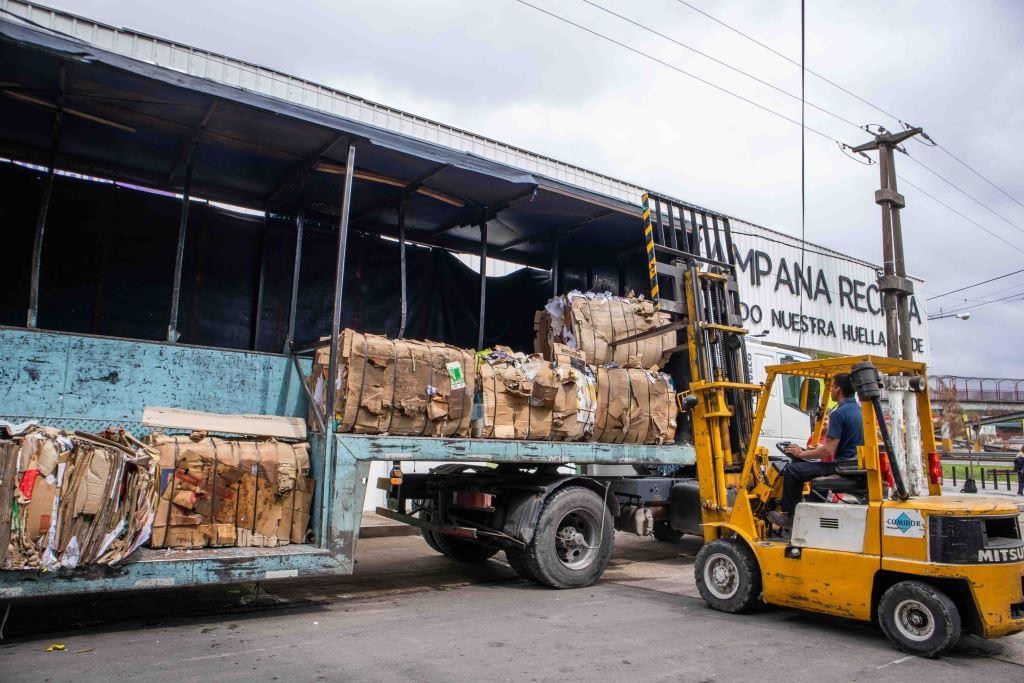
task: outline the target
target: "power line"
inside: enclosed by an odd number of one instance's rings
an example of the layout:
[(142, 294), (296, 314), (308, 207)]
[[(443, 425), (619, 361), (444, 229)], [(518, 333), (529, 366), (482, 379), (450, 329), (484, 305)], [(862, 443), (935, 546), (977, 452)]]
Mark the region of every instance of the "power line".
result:
[[(776, 117), (798, 126), (838, 145), (843, 150), (853, 149), (850, 145), (832, 136), (798, 121), (729, 89), (725, 88), (652, 55), (631, 46), (561, 15), (534, 5), (524, 0), (516, 0), (518, 3), (631, 52), (675, 71), (764, 111)], [(1019, 252), (1024, 253), (1022, 249), (963, 214), (897, 173), (898, 178), (939, 204), (990, 235), (998, 239)], [(656, 33), (653, 29), (641, 26), (646, 30)], [(636, 25), (640, 25), (631, 20), (625, 19)], [(817, 76), (812, 70), (807, 71)]]
[(988, 229), (959, 211), (955, 209), (904, 177), (897, 174), (897, 176), (901, 181), (914, 188), (920, 192), (956, 215), (1004, 243), (1008, 246), (1024, 255), (1024, 250), (1015, 244)]
[[(676, 0), (681, 4), (714, 22), (750, 41), (793, 65), (800, 67), (800, 63), (748, 34), (738, 29), (684, 0)], [(807, 72), (857, 100), (901, 124), (906, 125), (902, 119), (870, 101), (821, 74), (808, 68)], [(997, 190), (1023, 208), (1024, 204), (998, 185), (939, 143), (932, 140), (935, 146)]]
[(949, 311), (940, 311), (941, 315), (950, 315), (971, 310), (978, 310), (999, 304), (1000, 305), (1013, 302), (1011, 300), (1015, 301), (1024, 300), (1024, 290), (1023, 290), (998, 299), (986, 301), (981, 304), (973, 304), (956, 308)]
[(956, 306), (962, 305), (962, 303), (987, 303), (989, 298), (1016, 288), (1021, 286), (1021, 283), (1015, 283), (1015, 284), (989, 292), (982, 296), (987, 298), (965, 298), (957, 297), (952, 299), (953, 303), (949, 304)]
[[(676, 0), (681, 4), (702, 15), (714, 22), (752, 42), (796, 66), (801, 67), (800, 63), (786, 55), (774, 49), (750, 35), (713, 16), (684, 0)], [(876, 110), (897, 121), (901, 121), (901, 119), (853, 92), (815, 71), (807, 68), (807, 72)]]
[(979, 282), (961, 287), (947, 292), (928, 297), (927, 301), (944, 297), (982, 285), (986, 284), (1024, 272), (1024, 269), (1020, 269), (1015, 271)]
[[(805, 128), (804, 105), (810, 106), (842, 122), (861, 130), (861, 126), (850, 120), (825, 108), (805, 100), (805, 72), (816, 73), (804, 67), (805, 45), (801, 43), (801, 63), (789, 60), (801, 68), (801, 92), (799, 96), (792, 93), (726, 62), (626, 16), (605, 7), (593, 0), (580, 0), (586, 4), (607, 14), (615, 17), (631, 25), (693, 52), (729, 69), (801, 102), (801, 130)], [(1016, 229), (1024, 233), (1024, 229), (1017, 225), (922, 162), (903, 150), (908, 158), (959, 192)], [(804, 155), (803, 138), (801, 138), (801, 154)], [(689, 7), (693, 7), (686, 2), (682, 2)], [(720, 22), (731, 30), (736, 30)], [(802, 231), (804, 218), (802, 213)], [(803, 13), (801, 19), (803, 28)], [(805, 40), (801, 34), (801, 41)], [(756, 39), (749, 38), (759, 43)]]
[[(699, 82), (747, 103), (772, 115), (800, 127), (800, 122), (757, 102), (678, 67), (650, 54), (644, 52), (560, 15), (536, 6), (524, 0), (516, 0), (518, 3), (604, 40), (691, 78)], [(828, 140), (848, 149), (849, 145), (823, 132), (808, 126), (806, 129)]]
[[(806, 225), (806, 170), (805, 147), (806, 140), (805, 111), (806, 102), (805, 95), (805, 77), (806, 73), (805, 50), (805, 0), (800, 0), (800, 13), (801, 79), (801, 87), (800, 96), (801, 112), (800, 123), (801, 127), (800, 150), (801, 182), (801, 249), (800, 253), (801, 265), (805, 263)], [(800, 297), (800, 314), (802, 319), (804, 308), (804, 297)], [(803, 331), (801, 330), (798, 341), (802, 346)]]
[(940, 144), (936, 143), (936, 147), (976, 175), (1001, 193), (1020, 206), (1024, 209), (1024, 204), (978, 171)]
[(986, 204), (964, 190), (954, 183), (909, 154), (905, 152), (905, 156), (910, 160), (941, 180), (961, 194), (970, 199), (996, 216), (1012, 227), (1024, 234), (1024, 229), (990, 207)]
[(801, 79), (801, 94), (797, 95), (713, 56), (705, 52), (603, 6), (591, 0), (582, 0), (580, 1), (610, 15), (683, 48), (691, 51), (711, 61), (746, 77), (800, 102), (836, 119), (853, 127), (860, 128), (858, 124), (838, 114), (805, 99), (803, 93), (803, 75)]

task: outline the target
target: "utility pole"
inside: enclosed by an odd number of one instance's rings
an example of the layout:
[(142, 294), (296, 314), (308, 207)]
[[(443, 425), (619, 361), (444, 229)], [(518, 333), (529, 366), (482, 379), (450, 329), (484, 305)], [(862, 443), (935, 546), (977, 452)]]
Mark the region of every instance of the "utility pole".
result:
[[(922, 128), (916, 127), (895, 134), (881, 129), (874, 140), (854, 148), (854, 153), (878, 149), (879, 157), (881, 188), (875, 192), (875, 201), (882, 209), (883, 271), (878, 280), (885, 315), (887, 356), (912, 361), (912, 336), (910, 328), (910, 299), (913, 294), (913, 285), (906, 275), (900, 210), (905, 207), (905, 199), (897, 190), (894, 151), (900, 143), (922, 132)], [(921, 428), (916, 409), (916, 398), (910, 390), (908, 378), (897, 376), (887, 377), (889, 420), (894, 452), (888, 455), (900, 463), (901, 470), (907, 474), (908, 491), (912, 495), (919, 495), (928, 491), (925, 485), (921, 448)]]
[(899, 133), (890, 133), (882, 129), (873, 141), (854, 148), (853, 152), (879, 150), (881, 189), (875, 192), (875, 202), (882, 208), (883, 246), (883, 275), (878, 278), (879, 289), (882, 295), (886, 324), (887, 356), (912, 360), (912, 337), (910, 329), (910, 298), (913, 293), (913, 285), (906, 275), (900, 211), (905, 205), (904, 197), (898, 193), (895, 170), (894, 149), (902, 142), (922, 132), (923, 128), (915, 127)]

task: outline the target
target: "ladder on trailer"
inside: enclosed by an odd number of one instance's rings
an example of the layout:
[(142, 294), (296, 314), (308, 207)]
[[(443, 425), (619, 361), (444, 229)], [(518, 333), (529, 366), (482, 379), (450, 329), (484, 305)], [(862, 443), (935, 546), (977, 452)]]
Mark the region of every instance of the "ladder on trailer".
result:
[(753, 392), (761, 389), (751, 381), (736, 273), (735, 252), (728, 218), (660, 195), (645, 193), (642, 197), (645, 244), (650, 281), (650, 294), (655, 307), (670, 314), (672, 322), (646, 333), (650, 337), (675, 328), (685, 337), (674, 350), (688, 352), (691, 371), (690, 389), (694, 396), (702, 395), (705, 399), (704, 412), (727, 418), (729, 437), (726, 465), (742, 463), (749, 443), (753, 414)]

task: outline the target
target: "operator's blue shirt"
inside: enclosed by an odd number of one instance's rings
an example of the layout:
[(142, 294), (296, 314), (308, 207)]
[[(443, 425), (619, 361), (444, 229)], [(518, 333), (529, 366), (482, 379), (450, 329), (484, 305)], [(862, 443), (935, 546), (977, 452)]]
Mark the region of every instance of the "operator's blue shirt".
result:
[(857, 455), (856, 448), (864, 444), (863, 426), (861, 409), (854, 397), (850, 397), (841, 401), (829, 416), (828, 438), (835, 438), (839, 440), (835, 454), (835, 461), (856, 459)]

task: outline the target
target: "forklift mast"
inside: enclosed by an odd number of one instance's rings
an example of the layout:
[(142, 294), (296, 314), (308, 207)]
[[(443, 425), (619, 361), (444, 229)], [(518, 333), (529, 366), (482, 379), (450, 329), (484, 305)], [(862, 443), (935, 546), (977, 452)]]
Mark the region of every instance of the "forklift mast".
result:
[(642, 200), (651, 297), (656, 307), (670, 314), (675, 319), (657, 333), (669, 328), (679, 330), (680, 344), (676, 349), (686, 353), (689, 367), (688, 387), (680, 387), (679, 407), (691, 420), (704, 520), (723, 521), (727, 512), (727, 480), (738, 480), (752, 437), (754, 392), (760, 392), (763, 385), (751, 383), (736, 273), (736, 260), (729, 221), (726, 217), (662, 196), (646, 193)]

